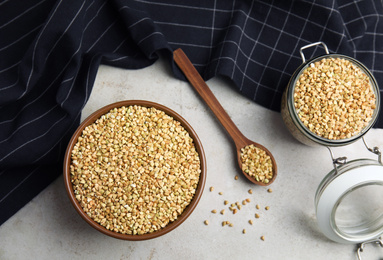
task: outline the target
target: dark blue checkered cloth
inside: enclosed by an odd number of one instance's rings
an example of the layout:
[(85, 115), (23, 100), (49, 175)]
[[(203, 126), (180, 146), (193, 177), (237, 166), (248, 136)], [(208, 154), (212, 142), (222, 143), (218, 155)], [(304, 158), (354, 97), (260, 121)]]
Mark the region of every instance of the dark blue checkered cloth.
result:
[[(278, 111), (282, 93), (292, 73), (302, 62), (299, 51), (302, 46), (319, 41), (325, 42), (331, 53), (341, 53), (358, 59), (372, 71), (379, 84), (383, 87), (383, 8), (381, 0), (348, 1), (312, 0), (283, 1), (215, 0), (194, 1), (148, 0), (64, 0), (1, 0), (0, 8), (0, 224), (5, 221), (62, 173), (62, 159), (69, 138), (79, 124), (81, 112), (91, 93), (98, 66), (104, 64), (129, 69), (143, 68), (154, 63), (160, 55), (167, 57), (176, 77), (183, 79), (182, 74), (172, 62), (172, 50), (182, 48), (206, 80), (218, 75), (226, 76), (233, 80), (239, 92), (263, 106)], [(325, 53), (320, 46), (307, 51), (305, 56), (314, 56)], [(383, 127), (382, 114), (375, 127)]]

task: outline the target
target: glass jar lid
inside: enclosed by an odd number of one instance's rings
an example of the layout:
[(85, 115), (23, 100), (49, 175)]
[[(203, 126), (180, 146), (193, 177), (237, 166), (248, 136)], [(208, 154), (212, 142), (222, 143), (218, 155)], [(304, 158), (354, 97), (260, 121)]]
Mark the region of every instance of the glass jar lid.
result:
[(379, 237), (383, 232), (383, 204), (381, 199), (383, 196), (383, 166), (379, 161), (368, 159), (358, 159), (334, 168), (323, 180), (319, 186), (315, 196), (315, 201), (316, 213), (318, 224), (322, 232), (331, 240), (342, 243), (361, 243)]

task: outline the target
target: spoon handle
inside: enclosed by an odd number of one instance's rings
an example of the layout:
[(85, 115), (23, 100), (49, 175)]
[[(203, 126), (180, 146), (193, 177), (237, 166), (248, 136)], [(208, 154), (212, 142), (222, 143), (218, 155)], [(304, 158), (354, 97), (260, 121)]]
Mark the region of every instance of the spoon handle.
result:
[(183, 72), (191, 84), (207, 104), (216, 116), (227, 131), (235, 143), (237, 147), (237, 149), (242, 148), (247, 145), (247, 139), (240, 131), (231, 119), (214, 95), (193, 65), (186, 55), (181, 49), (178, 49), (173, 52), (175, 62)]

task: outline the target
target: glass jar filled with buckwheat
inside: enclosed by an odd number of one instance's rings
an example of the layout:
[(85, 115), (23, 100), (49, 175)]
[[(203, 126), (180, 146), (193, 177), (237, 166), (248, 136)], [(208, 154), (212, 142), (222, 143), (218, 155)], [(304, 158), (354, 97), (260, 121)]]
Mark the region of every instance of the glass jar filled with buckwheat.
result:
[(364, 135), (375, 123), (379, 111), (380, 99), (379, 90), (375, 79), (366, 67), (358, 61), (348, 56), (336, 54), (326, 54), (307, 61), (302, 57), (304, 61), (294, 74), (285, 91), (282, 100), (282, 118), (293, 136), (304, 144), (311, 145), (341, 146), (354, 142)]

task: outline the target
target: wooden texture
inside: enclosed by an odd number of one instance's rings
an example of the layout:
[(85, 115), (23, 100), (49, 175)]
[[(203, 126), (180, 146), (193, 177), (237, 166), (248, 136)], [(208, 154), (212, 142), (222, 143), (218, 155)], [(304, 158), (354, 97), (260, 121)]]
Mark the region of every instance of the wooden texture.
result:
[[(277, 169), (276, 162), (273, 156), (268, 149), (261, 145), (257, 143), (246, 138), (237, 127), (226, 112), (206, 83), (202, 78), (191, 62), (186, 55), (181, 49), (176, 49), (173, 54), (174, 60), (178, 66), (183, 72), (190, 83), (210, 108), (231, 137), (235, 144), (236, 148), (238, 164), (241, 169), (242, 173), (252, 182), (259, 185), (265, 186), (271, 184), (275, 180), (277, 173)], [(271, 157), (273, 165), (273, 177), (268, 184), (256, 181), (256, 180), (247, 174), (242, 171), (242, 164), (240, 156), (241, 152), (241, 148), (251, 144), (253, 144), (257, 147), (264, 150)]]

